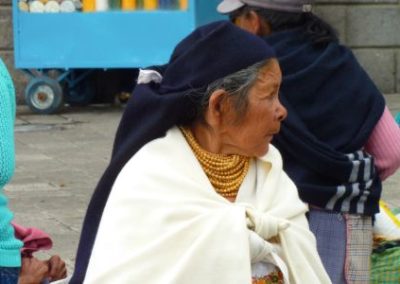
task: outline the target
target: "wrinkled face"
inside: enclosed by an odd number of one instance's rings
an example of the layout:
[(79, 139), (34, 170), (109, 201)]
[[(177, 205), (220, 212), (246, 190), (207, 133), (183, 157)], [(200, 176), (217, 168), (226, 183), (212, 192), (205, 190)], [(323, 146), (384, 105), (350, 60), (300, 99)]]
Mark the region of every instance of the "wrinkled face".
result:
[(226, 115), (226, 119), (224, 123), (224, 136), (223, 140), (224, 148), (228, 150), (229, 154), (238, 154), (253, 157), (260, 157), (266, 154), (268, 151), (269, 144), (272, 140), (274, 135), (278, 133), (280, 129), (281, 121), (286, 117), (287, 113), (286, 109), (282, 106), (279, 100), (278, 95), (282, 77), (280, 67), (275, 59), (261, 69), (255, 83), (249, 91), (248, 98), (248, 106), (244, 115), (240, 118), (232, 106)]

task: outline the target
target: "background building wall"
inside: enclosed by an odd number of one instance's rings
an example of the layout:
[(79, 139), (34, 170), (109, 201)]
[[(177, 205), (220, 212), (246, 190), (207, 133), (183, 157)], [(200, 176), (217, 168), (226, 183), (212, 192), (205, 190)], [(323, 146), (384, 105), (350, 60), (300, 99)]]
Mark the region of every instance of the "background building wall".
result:
[[(335, 27), (339, 33), (343, 43), (352, 48), (356, 56), (383, 93), (400, 93), (400, 0), (317, 0), (313, 11)], [(16, 85), (17, 91), (18, 101), (23, 103), (23, 91), (26, 84), (26, 77), (19, 71), (14, 69), (13, 59), (12, 18), (11, 0), (0, 0), (0, 55), (9, 67), (11, 71)]]
[(8, 67), (13, 77), (17, 92), (18, 102), (23, 103), (23, 94), (24, 88), (27, 82), (25, 76), (19, 71), (14, 69), (13, 44), (12, 21), (12, 13), (11, 0), (0, 0), (0, 56)]
[(338, 0), (334, 1), (322, 0), (317, 0), (317, 5), (314, 11), (324, 19), (335, 27), (339, 33), (341, 41), (352, 49), (359, 60), (376, 83), (381, 91), (385, 93), (400, 93), (400, 1), (396, 0)]

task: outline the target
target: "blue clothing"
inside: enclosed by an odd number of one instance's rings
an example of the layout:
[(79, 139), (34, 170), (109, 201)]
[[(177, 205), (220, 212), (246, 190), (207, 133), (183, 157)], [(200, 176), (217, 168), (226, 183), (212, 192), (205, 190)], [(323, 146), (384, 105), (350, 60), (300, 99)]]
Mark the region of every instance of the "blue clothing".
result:
[[(315, 235), (317, 243), (317, 249), (326, 270), (333, 284), (343, 284), (347, 283), (345, 279), (345, 273), (344, 275), (346, 260), (346, 242), (347, 232), (346, 221), (342, 215), (342, 213), (329, 212), (317, 210), (311, 208), (309, 212), (309, 221), (310, 229)], [(332, 228), (336, 228), (333, 231)]]
[(17, 284), (20, 270), (19, 268), (9, 267), (0, 267), (0, 284)]
[(15, 92), (12, 80), (3, 61), (0, 58), (0, 267), (20, 267), (21, 263), (21, 257), (20, 250), (22, 246), (22, 242), (16, 239), (14, 235), (14, 230), (10, 222), (14, 216), (7, 206), (8, 201), (3, 191), (4, 187), (11, 178), (14, 172), (15, 163), (14, 150), (14, 137), (15, 103)]
[(332, 42), (323, 47), (315, 47), (303, 34), (301, 30), (294, 29), (275, 33), (264, 39), (274, 47), (283, 73), (283, 79), (281, 87), (281, 101), (288, 111), (288, 116), (282, 124), (280, 133), (274, 137), (273, 143), (280, 151), (283, 157), (285, 171), (297, 185), (301, 199), (307, 203), (330, 211), (359, 214), (371, 216), (379, 211), (378, 203), (381, 192), (381, 183), (375, 167), (373, 158), (362, 150), (372, 131), (382, 115), (385, 105), (384, 98), (358, 62), (350, 50), (336, 42)]

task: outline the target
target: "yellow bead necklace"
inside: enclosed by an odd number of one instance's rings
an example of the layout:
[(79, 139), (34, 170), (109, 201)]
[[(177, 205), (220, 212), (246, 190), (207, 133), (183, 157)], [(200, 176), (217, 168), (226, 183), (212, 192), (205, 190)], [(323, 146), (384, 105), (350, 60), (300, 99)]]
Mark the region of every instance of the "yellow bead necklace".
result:
[(239, 188), (243, 181), (249, 169), (250, 160), (248, 157), (237, 155), (227, 155), (211, 153), (203, 149), (198, 143), (189, 129), (181, 127), (181, 130), (183, 134), (210, 181), (217, 193), (226, 198), (236, 198)]

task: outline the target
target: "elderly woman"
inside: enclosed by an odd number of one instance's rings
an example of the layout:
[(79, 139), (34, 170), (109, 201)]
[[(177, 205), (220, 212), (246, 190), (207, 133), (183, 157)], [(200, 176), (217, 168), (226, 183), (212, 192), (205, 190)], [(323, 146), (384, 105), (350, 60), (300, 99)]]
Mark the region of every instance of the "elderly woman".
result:
[(310, 227), (317, 239), (318, 251), (333, 283), (369, 283), (369, 260), (372, 249), (372, 216), (380, 210), (378, 203), (381, 192), (381, 181), (393, 174), (400, 165), (400, 132), (385, 104), (384, 98), (359, 64), (350, 50), (339, 43), (334, 30), (326, 23), (312, 13), (310, 0), (223, 0), (217, 9), (228, 16), (238, 26), (262, 38), (273, 47), (277, 55), (283, 74), (281, 99), (289, 114), (273, 143), (281, 151), (284, 162), (284, 169), (297, 185), (301, 199), (309, 204), (311, 208), (309, 215)]
[(306, 206), (299, 200), (295, 186), (282, 170), (282, 162), (279, 152), (269, 144), (280, 128), (281, 121), (286, 117), (286, 111), (278, 99), (281, 71), (272, 51), (265, 42), (227, 22), (221, 21), (199, 28), (182, 41), (175, 49), (160, 84), (152, 82), (138, 85), (124, 115), (118, 132), (112, 160), (93, 197), (86, 217), (77, 258), (76, 271), (71, 283), (215, 283), (251, 283), (253, 278), (254, 283), (331, 283), (317, 254), (315, 241), (305, 218)]

